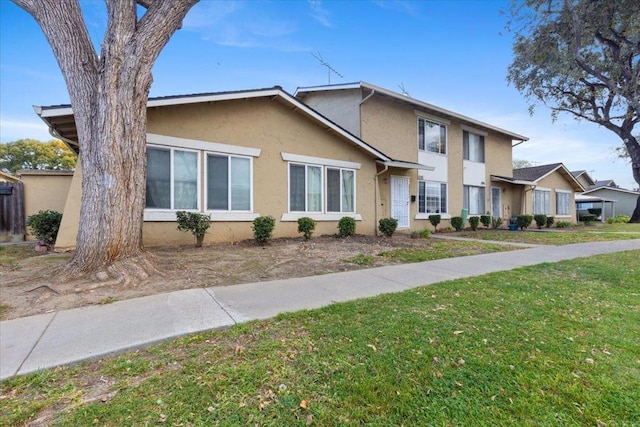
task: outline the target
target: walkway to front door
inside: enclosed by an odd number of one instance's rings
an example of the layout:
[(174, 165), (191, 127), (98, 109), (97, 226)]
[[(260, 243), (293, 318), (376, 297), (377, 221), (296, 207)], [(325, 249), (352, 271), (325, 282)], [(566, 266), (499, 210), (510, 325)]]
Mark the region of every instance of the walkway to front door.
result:
[(398, 228), (409, 228), (409, 209), (410, 205), (409, 194), (409, 177), (399, 176), (391, 176), (391, 216), (397, 220), (398, 220)]

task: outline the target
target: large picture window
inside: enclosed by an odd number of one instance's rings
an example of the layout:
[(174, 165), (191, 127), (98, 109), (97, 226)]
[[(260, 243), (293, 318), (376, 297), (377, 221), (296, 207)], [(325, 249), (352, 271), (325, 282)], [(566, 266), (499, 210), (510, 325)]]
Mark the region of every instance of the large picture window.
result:
[(485, 214), (485, 187), (469, 186), (463, 186), (463, 208), (468, 209), (468, 214), (473, 215), (481, 215)]
[(355, 170), (316, 165), (289, 163), (289, 212), (309, 212), (313, 213), (336, 212), (351, 213), (355, 212)]
[(447, 213), (447, 185), (443, 183), (423, 181), (418, 181), (418, 212), (421, 213), (439, 213), (437, 214)]
[(567, 216), (571, 214), (570, 207), (571, 194), (567, 192), (556, 192), (556, 215), (562, 215)]
[(550, 191), (544, 190), (533, 190), (533, 215), (541, 214), (548, 215), (550, 214)]
[(442, 154), (446, 154), (447, 133), (447, 129), (445, 125), (432, 122), (422, 118), (418, 118), (418, 146), (419, 150)]
[(485, 137), (468, 131), (463, 131), (463, 158), (466, 160), (482, 163), (486, 162), (485, 161)]
[(155, 209), (171, 209), (194, 210), (199, 209), (198, 200), (198, 152), (166, 148), (147, 147), (146, 208)]
[(251, 161), (249, 158), (233, 156), (221, 154), (207, 154), (206, 173), (206, 180), (207, 210), (222, 211), (251, 211)]

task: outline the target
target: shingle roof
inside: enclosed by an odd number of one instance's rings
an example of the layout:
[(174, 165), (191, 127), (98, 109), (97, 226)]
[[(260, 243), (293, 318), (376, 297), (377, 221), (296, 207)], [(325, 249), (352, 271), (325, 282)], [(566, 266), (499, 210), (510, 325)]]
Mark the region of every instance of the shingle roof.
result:
[(562, 165), (562, 163), (555, 163), (553, 164), (543, 165), (531, 167), (522, 168), (513, 170), (513, 178), (518, 180), (529, 181), (536, 181), (546, 175), (553, 171)]

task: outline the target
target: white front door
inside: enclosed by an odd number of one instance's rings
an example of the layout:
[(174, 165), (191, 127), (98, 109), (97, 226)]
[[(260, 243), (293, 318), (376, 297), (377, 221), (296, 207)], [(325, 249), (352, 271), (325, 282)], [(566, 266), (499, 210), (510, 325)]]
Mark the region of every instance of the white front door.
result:
[(409, 210), (410, 206), (409, 185), (410, 180), (409, 177), (397, 176), (391, 176), (391, 217), (398, 220), (398, 228), (409, 228)]
[(500, 187), (491, 187), (491, 215), (495, 218), (502, 217), (502, 207), (501, 196), (502, 192)]

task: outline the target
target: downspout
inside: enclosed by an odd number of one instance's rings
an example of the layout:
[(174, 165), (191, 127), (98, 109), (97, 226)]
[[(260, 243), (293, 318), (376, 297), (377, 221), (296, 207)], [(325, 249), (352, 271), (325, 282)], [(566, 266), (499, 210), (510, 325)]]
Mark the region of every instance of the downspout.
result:
[(378, 235), (378, 229), (377, 225), (379, 220), (378, 216), (379, 196), (380, 191), (379, 188), (379, 176), (384, 173), (388, 171), (389, 166), (385, 164), (383, 170), (379, 172), (374, 175), (374, 179), (375, 183), (374, 188), (374, 204), (375, 202), (374, 211), (374, 232), (377, 237)]

